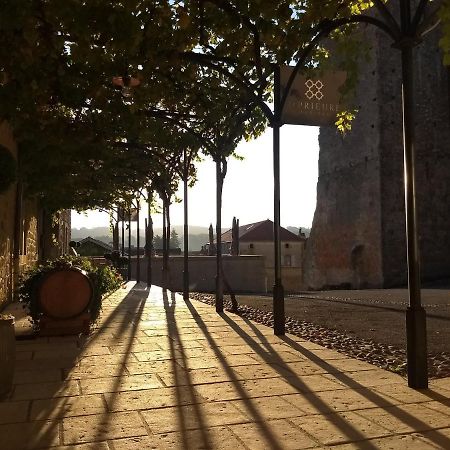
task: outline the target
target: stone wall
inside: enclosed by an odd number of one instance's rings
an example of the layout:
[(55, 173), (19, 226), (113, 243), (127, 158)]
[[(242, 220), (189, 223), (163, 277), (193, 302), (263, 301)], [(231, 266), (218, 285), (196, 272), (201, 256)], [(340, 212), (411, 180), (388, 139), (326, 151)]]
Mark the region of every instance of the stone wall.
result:
[[(295, 267), (281, 266), (281, 276), (283, 288), (285, 293), (297, 293), (305, 289), (303, 282), (303, 276), (301, 267)], [(265, 292), (272, 292), (274, 283), (274, 268), (266, 268), (266, 283)]]
[[(15, 183), (7, 191), (0, 195), (0, 311), (6, 303), (11, 302), (14, 298), (14, 290), (20, 274), (35, 264), (45, 256), (54, 257), (64, 254), (68, 252), (68, 243), (70, 239), (70, 211), (63, 211), (57, 214), (59, 219), (56, 223), (49, 214), (45, 214), (36, 198), (28, 198), (19, 184)], [(10, 129), (4, 121), (0, 126), (0, 144), (9, 149), (15, 158), (17, 158), (17, 148)]]
[[(415, 80), (416, 124), (416, 139), (417, 165), (416, 169), (417, 189), (417, 207), (418, 213), (422, 279), (429, 280), (450, 277), (450, 226), (450, 209), (449, 205), (450, 193), (450, 139), (449, 74), (442, 64), (442, 56), (438, 50), (437, 44), (439, 32), (424, 41), (414, 54), (416, 63)], [(382, 145), (380, 151), (382, 162), (381, 184), (382, 226), (382, 238), (384, 282), (384, 286), (396, 286), (407, 282), (407, 262), (406, 251), (402, 136), (400, 132), (402, 123), (401, 108), (400, 55), (398, 51), (392, 51), (385, 39), (379, 41), (384, 57), (379, 69), (380, 79), (385, 81), (380, 84), (380, 115), (385, 125), (380, 129)]]
[[(12, 301), (14, 296), (14, 287), (20, 274), (29, 267), (36, 263), (38, 256), (38, 201), (24, 198), (16, 183), (0, 196), (0, 310), (7, 303)], [(0, 126), (0, 144), (9, 149), (17, 159), (17, 149), (13, 139), (11, 131), (4, 121)]]
[(44, 260), (50, 260), (69, 253), (69, 243), (71, 239), (71, 210), (64, 210), (51, 214), (44, 210), (41, 213), (40, 241), (41, 245), (41, 258)]
[(306, 244), (304, 273), (305, 286), (314, 289), (349, 286), (361, 288), (379, 286), (382, 282), (380, 238), (381, 227), (380, 194), (380, 168), (379, 145), (380, 146), (377, 78), (379, 61), (377, 47), (372, 50), (372, 59), (367, 63), (360, 79), (356, 94), (357, 101), (354, 106), (359, 110), (351, 131), (344, 136), (340, 135), (334, 127), (321, 128), (319, 138), (320, 149), (319, 160), (319, 177), (317, 187), (317, 203), (310, 236)]
[[(305, 254), (305, 286), (316, 289), (341, 286), (354, 288), (395, 286), (406, 283), (406, 258), (402, 130), (400, 54), (385, 37), (368, 29), (365, 34), (372, 43), (371, 60), (361, 66), (360, 83), (356, 92), (356, 107), (360, 110), (351, 132), (342, 138), (333, 128), (321, 128), (320, 137), (319, 176), (317, 191), (317, 204), (312, 228)], [(450, 157), (449, 80), (448, 71), (442, 67), (442, 57), (437, 48), (438, 35), (434, 35), (417, 49), (415, 56), (417, 70), (415, 94), (417, 109), (416, 127), (417, 169), (417, 202), (419, 217), (423, 279), (429, 279), (450, 276), (450, 207)]]
[[(0, 309), (4, 303), (12, 299), (13, 271), (14, 221), (14, 216), (16, 193), (16, 186), (14, 185), (7, 191), (0, 195)], [(17, 150), (12, 138), (11, 132), (4, 122), (0, 126), (0, 144), (8, 148), (15, 157), (17, 157)]]
[[(304, 289), (303, 276), (303, 258), (306, 240), (299, 241), (281, 242), (281, 274), (283, 287), (286, 292), (297, 292)], [(272, 291), (274, 280), (274, 244), (270, 241), (260, 241), (252, 243), (240, 241), (240, 255), (261, 255), (264, 257), (266, 278), (265, 285), (265, 292)]]
[[(264, 257), (260, 256), (233, 256), (223, 255), (223, 264), (224, 272), (234, 292), (265, 292), (266, 281), (265, 278)], [(207, 256), (189, 256), (190, 291), (212, 292), (215, 290), (216, 261), (215, 257)], [(170, 270), (169, 283), (170, 289), (177, 291), (183, 291), (183, 256), (172, 256), (169, 258)], [(152, 260), (152, 280), (153, 284), (162, 286), (162, 257), (154, 257)], [(141, 258), (140, 265), (141, 281), (146, 281), (147, 266), (147, 262), (146, 258)], [(132, 278), (136, 280), (136, 258), (132, 258)]]

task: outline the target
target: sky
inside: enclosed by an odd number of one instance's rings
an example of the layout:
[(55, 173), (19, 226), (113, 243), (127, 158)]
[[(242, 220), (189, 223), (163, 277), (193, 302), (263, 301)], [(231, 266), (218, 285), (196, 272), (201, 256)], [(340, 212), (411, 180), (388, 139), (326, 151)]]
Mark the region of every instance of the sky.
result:
[[(236, 152), (245, 158), (242, 162), (231, 157), (228, 162), (228, 171), (225, 179), (223, 193), (222, 228), (231, 227), (233, 216), (239, 219), (241, 225), (267, 219), (273, 220), (273, 178), (272, 129), (268, 128), (258, 139), (248, 142), (240, 142)], [(285, 125), (281, 128), (280, 147), (281, 197), (280, 206), (280, 220), (282, 226), (311, 227), (316, 201), (316, 189), (318, 174), (318, 156), (319, 152), (318, 137), (319, 127)], [(215, 224), (216, 211), (215, 196), (215, 164), (208, 158), (198, 165), (198, 180), (195, 186), (190, 189), (188, 194), (189, 214), (189, 225), (207, 226), (211, 223)], [(80, 214), (72, 212), (72, 228), (109, 226), (109, 214), (95, 211)], [(183, 225), (183, 202), (171, 206), (171, 225)], [(162, 215), (153, 215), (154, 227), (162, 227)], [(184, 195), (181, 184), (177, 195), (181, 200)]]

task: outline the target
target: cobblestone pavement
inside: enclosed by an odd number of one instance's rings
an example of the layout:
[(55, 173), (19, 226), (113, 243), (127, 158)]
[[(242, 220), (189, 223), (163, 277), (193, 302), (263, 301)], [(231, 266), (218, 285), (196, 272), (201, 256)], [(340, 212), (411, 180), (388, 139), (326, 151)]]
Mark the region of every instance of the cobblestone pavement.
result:
[[(308, 292), (286, 296), (285, 305), (288, 331), (319, 344), (403, 375), (406, 375), (406, 347), (405, 312), (408, 302), (408, 294), (406, 289), (388, 289), (390, 290), (332, 291)], [(427, 331), (428, 337), (429, 377), (450, 377), (450, 289), (424, 289), (421, 294), (427, 313)], [(272, 297), (268, 295), (237, 295), (241, 315), (269, 326), (273, 326), (272, 307)], [(210, 294), (193, 293), (193, 297), (213, 305), (215, 297)]]
[(87, 337), (51, 337), (17, 342), (17, 362), (14, 388), (7, 398), (0, 402), (0, 450), (53, 448), (58, 450), (203, 449), (294, 449), (317, 448), (354, 449), (384, 449), (388, 448), (423, 449), (450, 448), (450, 378), (432, 380), (429, 389), (417, 391), (407, 388), (404, 378), (293, 335), (275, 337), (271, 329), (245, 318), (229, 313), (218, 315), (211, 306), (193, 300), (185, 302), (181, 297), (154, 287), (149, 290), (129, 283), (126, 288), (115, 293), (105, 301), (103, 315), (94, 333)]

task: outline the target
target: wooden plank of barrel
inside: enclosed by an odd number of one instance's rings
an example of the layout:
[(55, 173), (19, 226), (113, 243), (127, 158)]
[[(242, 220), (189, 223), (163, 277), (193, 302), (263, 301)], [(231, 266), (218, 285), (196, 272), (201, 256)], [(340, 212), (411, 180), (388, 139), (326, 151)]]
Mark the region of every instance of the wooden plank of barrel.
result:
[(90, 279), (85, 272), (80, 269), (74, 267), (53, 270), (46, 274), (40, 283), (38, 290), (38, 299), (42, 312), (49, 317), (57, 320), (74, 318), (82, 314), (87, 310), (92, 299), (93, 293), (93, 287)]

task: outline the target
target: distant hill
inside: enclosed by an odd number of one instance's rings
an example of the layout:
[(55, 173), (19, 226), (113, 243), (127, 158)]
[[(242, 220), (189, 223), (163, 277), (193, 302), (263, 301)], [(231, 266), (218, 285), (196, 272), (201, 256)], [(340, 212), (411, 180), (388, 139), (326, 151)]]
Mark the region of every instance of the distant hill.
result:
[[(89, 236), (99, 240), (107, 244), (112, 245), (112, 234), (109, 227), (97, 227), (93, 228), (84, 228), (78, 229), (73, 227), (71, 231), (72, 235), (71, 239), (77, 241)], [(209, 241), (209, 228), (200, 226), (189, 226), (189, 251), (199, 251), (203, 245)], [(181, 243), (183, 238), (183, 226), (175, 225), (174, 228), (179, 236)], [(297, 235), (299, 230), (299, 227), (288, 226), (287, 229)], [(140, 230), (140, 240), (142, 246), (145, 242), (145, 235), (143, 230)], [(154, 228), (154, 235), (162, 236), (162, 228)], [(134, 232), (131, 241), (132, 245), (136, 245), (136, 234), (134, 229)], [(302, 230), (308, 238), (310, 232), (310, 228), (302, 228)], [(128, 244), (128, 235), (126, 231), (125, 240), (127, 246)], [(230, 228), (223, 228), (223, 232), (227, 231)]]
[[(89, 236), (99, 240), (108, 244), (112, 244), (112, 234), (109, 227), (96, 227), (94, 228), (84, 228), (78, 229), (74, 227), (71, 231), (71, 239), (77, 241)], [(199, 251), (204, 244), (208, 242), (209, 238), (209, 227), (195, 226), (189, 226), (189, 250), (194, 251)], [(178, 233), (181, 243), (183, 238), (183, 226), (176, 225), (172, 227)], [(144, 230), (140, 230), (140, 240), (142, 246), (145, 242), (145, 237)], [(154, 235), (162, 236), (162, 228), (154, 228)], [(131, 239), (132, 245), (136, 245), (136, 233), (134, 229)], [(125, 238), (125, 245), (128, 245), (128, 235), (126, 231)]]
[(71, 236), (73, 240), (79, 240), (89, 236), (103, 241), (103, 239), (99, 239), (99, 237), (105, 237), (109, 236), (112, 241), (112, 235), (111, 231), (109, 227), (96, 227), (94, 228), (82, 228), (78, 229), (73, 227), (71, 231)]

